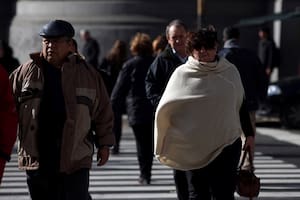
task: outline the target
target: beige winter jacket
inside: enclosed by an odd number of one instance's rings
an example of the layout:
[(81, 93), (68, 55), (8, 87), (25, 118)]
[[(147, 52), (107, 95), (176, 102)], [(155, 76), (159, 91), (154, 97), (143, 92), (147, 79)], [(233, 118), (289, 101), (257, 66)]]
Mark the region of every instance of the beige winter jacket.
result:
[[(66, 111), (66, 119), (62, 136), (60, 171), (70, 173), (78, 169), (91, 167), (93, 152), (93, 144), (87, 139), (92, 119), (95, 124), (95, 143), (98, 145), (114, 145), (114, 137), (112, 130), (113, 115), (109, 99), (103, 82), (96, 70), (86, 64), (78, 55), (72, 54), (66, 60), (62, 67), (62, 88), (65, 101)], [(16, 100), (19, 113), (18, 150), (19, 168), (26, 170), (38, 169), (39, 165), (39, 156), (37, 135), (42, 134), (38, 132), (38, 122), (40, 105), (43, 89), (44, 80), (43, 71), (43, 60), (40, 54), (30, 54), (31, 60), (17, 68), (11, 75), (10, 78), (13, 88), (13, 92)]]
[(156, 156), (161, 163), (176, 169), (183, 170), (189, 170), (202, 168), (216, 158), (227, 145), (231, 144), (241, 135), (242, 131), (240, 123), (239, 113), (243, 98), (244, 92), (239, 74), (235, 66), (230, 63), (225, 59), (221, 58), (218, 62), (202, 64), (190, 56), (188, 60), (185, 64), (178, 67), (172, 75), (169, 81), (157, 108), (155, 119), (155, 152)]

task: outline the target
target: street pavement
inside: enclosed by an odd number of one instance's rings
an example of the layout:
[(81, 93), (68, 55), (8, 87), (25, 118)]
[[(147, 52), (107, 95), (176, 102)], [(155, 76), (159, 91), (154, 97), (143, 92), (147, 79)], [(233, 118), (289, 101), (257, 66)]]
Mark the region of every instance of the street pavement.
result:
[[(106, 165), (102, 167), (98, 167), (94, 164), (90, 176), (90, 191), (94, 200), (154, 200), (176, 200), (176, 194), (171, 169), (160, 164), (155, 160), (153, 165), (151, 185), (142, 186), (138, 184), (138, 178), (139, 174), (134, 137), (130, 128), (124, 123), (123, 135), (121, 141), (120, 154), (116, 155), (111, 155), (110, 159)], [(265, 200), (300, 200), (300, 131), (288, 131), (284, 130), (279, 127), (260, 127), (257, 129), (255, 158), (254, 162), (256, 169), (256, 173), (261, 179), (261, 191), (258, 199)], [(12, 156), (12, 161), (8, 163), (4, 175), (3, 181), (0, 187), (0, 200), (30, 200), (28, 192), (25, 173), (17, 169), (17, 157), (15, 153)], [(238, 200), (244, 200), (247, 198), (243, 198), (236, 196)]]

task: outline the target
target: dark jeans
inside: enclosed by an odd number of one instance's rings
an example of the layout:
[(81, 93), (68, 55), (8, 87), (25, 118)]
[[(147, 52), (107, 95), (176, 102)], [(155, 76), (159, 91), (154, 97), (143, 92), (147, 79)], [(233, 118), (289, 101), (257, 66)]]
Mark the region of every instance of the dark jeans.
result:
[(140, 170), (140, 176), (150, 181), (151, 177), (151, 172), (153, 160), (153, 128), (152, 123), (148, 123), (150, 124), (143, 124), (133, 125), (132, 128), (136, 139), (137, 153)]
[(222, 152), (218, 157), (205, 167), (200, 169), (192, 170), (186, 172), (187, 177), (189, 184), (190, 197), (188, 198), (191, 200), (212, 200), (210, 199), (219, 200), (234, 200), (234, 196), (236, 181), (236, 174), (239, 160), (241, 152), (241, 140), (239, 137), (233, 144), (228, 146), (224, 148)]
[(90, 200), (91, 198), (88, 191), (89, 185), (89, 169), (81, 169), (71, 174), (55, 173), (47, 173), (40, 170), (26, 171), (27, 175), (27, 182), (30, 194), (32, 200)]
[(185, 171), (177, 170), (173, 170), (173, 174), (176, 188), (177, 196), (178, 200), (188, 200), (189, 198), (189, 191), (187, 179), (186, 173)]

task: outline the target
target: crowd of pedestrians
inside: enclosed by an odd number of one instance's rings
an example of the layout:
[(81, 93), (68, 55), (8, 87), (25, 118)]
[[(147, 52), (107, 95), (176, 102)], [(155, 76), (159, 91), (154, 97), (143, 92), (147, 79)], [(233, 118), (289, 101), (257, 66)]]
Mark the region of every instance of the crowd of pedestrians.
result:
[(259, 34), (261, 38), (257, 54), (239, 45), (240, 31), (234, 27), (226, 27), (223, 32), (223, 47), (217, 37), (217, 32), (213, 26), (203, 27), (195, 31), (179, 19), (173, 19), (166, 25), (165, 32), (152, 39), (147, 33), (139, 32), (134, 35), (129, 43), (119, 39), (115, 40), (111, 48), (99, 63), (100, 44), (91, 34), (89, 30), (80, 30), (79, 35), (83, 42), (83, 48), (78, 50), (74, 27), (68, 21), (54, 19), (40, 28), (42, 52), (31, 53), (28, 61), (21, 64), (13, 57), (12, 50), (4, 41), (0, 41), (0, 130), (0, 181), (17, 135), (18, 147), (18, 162), (19, 168), (26, 171), (28, 189), (32, 199), (71, 200), (71, 199), (90, 200), (89, 190), (89, 172), (92, 165), (94, 148), (97, 149), (97, 166), (103, 165), (108, 161), (110, 153), (117, 154), (122, 153), (120, 146), (122, 130), (122, 115), (126, 115), (135, 137), (140, 174), (136, 181), (143, 185), (151, 185), (151, 173), (154, 156), (163, 164), (172, 168), (178, 200), (217, 199), (234, 199), (236, 170), (239, 162), (242, 149), (249, 149), (253, 155), (255, 142), (255, 113), (264, 100), (270, 74), (276, 65), (274, 59), (274, 45), (267, 29), (262, 29)]

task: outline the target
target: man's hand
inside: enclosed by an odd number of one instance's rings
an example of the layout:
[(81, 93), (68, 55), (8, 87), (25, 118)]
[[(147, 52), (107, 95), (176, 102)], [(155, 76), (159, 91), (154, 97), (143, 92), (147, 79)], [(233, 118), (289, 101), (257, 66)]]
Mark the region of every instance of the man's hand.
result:
[(109, 148), (108, 146), (104, 146), (100, 148), (99, 147), (97, 154), (97, 166), (101, 166), (105, 164), (108, 161), (109, 157)]

